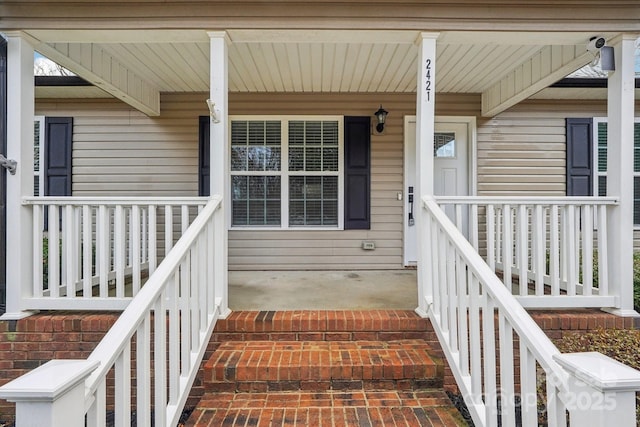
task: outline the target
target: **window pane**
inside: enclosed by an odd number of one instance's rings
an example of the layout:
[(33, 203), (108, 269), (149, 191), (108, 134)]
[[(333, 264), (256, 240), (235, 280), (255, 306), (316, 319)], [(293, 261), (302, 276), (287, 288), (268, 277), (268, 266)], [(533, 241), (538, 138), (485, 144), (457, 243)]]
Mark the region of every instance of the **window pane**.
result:
[(339, 171), (338, 158), (338, 148), (339, 144), (338, 133), (338, 121), (289, 121), (289, 171)]
[(314, 225), (330, 225), (334, 226), (338, 224), (338, 202), (337, 198), (338, 192), (338, 177), (334, 176), (291, 176), (289, 180), (289, 223), (291, 226)]
[(598, 176), (598, 196), (602, 196), (600, 197), (606, 196), (606, 176)]
[(640, 177), (634, 177), (634, 208), (633, 213), (634, 221), (634, 225), (640, 225)]
[(607, 123), (598, 123), (598, 172), (607, 172)]
[(231, 171), (279, 171), (281, 166), (281, 133), (279, 121), (232, 121), (231, 126)]
[(453, 158), (456, 156), (455, 147), (455, 133), (446, 133), (440, 132), (434, 134), (434, 157), (445, 158)]
[(280, 176), (232, 176), (232, 225), (280, 225), (280, 214), (281, 210), (280, 191)]
[(635, 123), (634, 126), (634, 172), (640, 172), (640, 123)]

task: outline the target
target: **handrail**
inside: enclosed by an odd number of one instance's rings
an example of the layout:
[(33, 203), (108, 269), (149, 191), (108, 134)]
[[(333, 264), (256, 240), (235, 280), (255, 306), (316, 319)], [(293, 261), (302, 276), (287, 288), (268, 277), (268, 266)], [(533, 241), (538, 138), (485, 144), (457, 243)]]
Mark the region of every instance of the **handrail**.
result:
[(483, 289), (491, 294), (499, 310), (504, 310), (504, 314), (510, 321), (513, 328), (518, 334), (520, 338), (526, 340), (531, 346), (530, 350), (536, 355), (538, 360), (543, 363), (561, 378), (567, 374), (553, 359), (554, 355), (561, 354), (557, 348), (528, 313), (506, 289), (500, 280), (468, 241), (440, 208), (434, 199), (424, 196), (423, 203), (435, 218), (449, 238), (451, 243), (456, 247), (461, 255), (466, 258), (468, 267), (484, 285)]
[(472, 196), (437, 196), (435, 200), (465, 235), (475, 249), (481, 253), (492, 270), (501, 272), (504, 284), (518, 299), (520, 303), (529, 308), (549, 308), (616, 307), (620, 298), (611, 291), (616, 288), (609, 286), (608, 216), (618, 203), (617, 197), (588, 197)]
[(62, 205), (70, 205), (87, 204), (91, 205), (110, 204), (128, 204), (133, 203), (149, 205), (183, 204), (204, 205), (210, 200), (206, 197), (158, 197), (118, 196), (113, 197), (83, 196), (42, 196), (38, 197), (24, 197), (21, 202), (25, 205), (47, 205), (51, 204)]
[(61, 309), (78, 310), (122, 310), (143, 285), (147, 277), (153, 273), (157, 265), (171, 249), (179, 233), (185, 232), (191, 222), (210, 199), (203, 197), (26, 197), (22, 203), (32, 209), (33, 237), (32, 245), (33, 261), (33, 283), (25, 283), (30, 292), (24, 292), (23, 308), (34, 310)]
[[(226, 255), (225, 244), (227, 231), (221, 196), (213, 196), (153, 273), (145, 286), (140, 290), (86, 360), (53, 360), (1, 387), (0, 396), (17, 403), (18, 424), (61, 426), (71, 426), (104, 427), (108, 412), (112, 410), (115, 425), (130, 426), (134, 411), (137, 425), (166, 427), (177, 425), (202, 361), (217, 319), (228, 314), (226, 282)], [(33, 402), (38, 402), (40, 410), (33, 412)]]
[[(509, 292), (491, 269), (440, 207), (433, 197), (423, 197), (422, 202), (419, 271), (419, 294), (421, 299), (419, 313), (429, 317), (440, 342), (450, 367), (476, 425), (496, 426), (501, 416), (503, 425), (516, 425), (517, 389), (521, 399), (521, 425), (531, 426), (538, 420), (538, 405), (536, 364), (545, 371), (547, 382), (547, 402), (550, 426), (559, 426), (558, 420), (564, 416), (567, 407), (560, 398), (570, 392), (567, 387), (568, 375), (554, 359), (561, 354), (535, 322)], [(514, 361), (514, 331), (520, 342), (520, 375), (517, 382)]]
[(580, 204), (603, 205), (610, 205), (619, 203), (619, 198), (615, 197), (595, 197), (573, 196), (479, 196), (434, 196), (434, 199), (440, 204), (480, 204), (503, 203), (513, 202), (519, 204), (525, 203), (546, 204)]
[(119, 317), (88, 358), (91, 361), (99, 361), (100, 365), (87, 380), (86, 385), (88, 394), (94, 393), (98, 385), (97, 380), (105, 375), (114, 363), (117, 356), (123, 348), (127, 344), (146, 315), (151, 309), (157, 299), (168, 283), (169, 276), (180, 264), (187, 250), (196, 240), (212, 215), (221, 205), (222, 198), (214, 195), (209, 202), (172, 249), (146, 284)]

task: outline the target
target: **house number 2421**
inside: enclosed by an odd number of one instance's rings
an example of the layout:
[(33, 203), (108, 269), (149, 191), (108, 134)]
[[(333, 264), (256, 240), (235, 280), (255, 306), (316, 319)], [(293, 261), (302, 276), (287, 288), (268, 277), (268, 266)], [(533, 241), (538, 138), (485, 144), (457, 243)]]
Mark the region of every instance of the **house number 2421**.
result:
[(427, 101), (431, 101), (431, 93), (432, 75), (431, 66), (432, 62), (430, 58), (428, 58), (425, 62), (425, 87), (426, 99)]

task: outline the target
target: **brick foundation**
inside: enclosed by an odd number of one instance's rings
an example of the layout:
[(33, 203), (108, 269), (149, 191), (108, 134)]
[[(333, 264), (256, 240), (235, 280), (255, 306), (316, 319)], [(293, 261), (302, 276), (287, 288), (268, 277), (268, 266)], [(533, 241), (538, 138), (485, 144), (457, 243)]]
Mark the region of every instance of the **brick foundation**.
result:
[[(119, 313), (99, 313), (66, 312), (62, 313), (41, 313), (19, 321), (0, 321), (0, 386), (52, 359), (79, 359), (87, 357), (118, 317)], [(530, 311), (533, 318), (552, 339), (559, 339), (568, 334), (577, 333), (601, 327), (609, 329), (627, 329), (640, 328), (640, 319), (621, 318), (596, 310), (585, 309), (569, 311)], [(412, 339), (422, 337), (431, 345), (435, 356), (443, 357), (435, 334), (429, 323), (425, 321), (423, 330), (406, 334), (398, 339)], [(13, 420), (16, 405), (0, 399), (0, 423)], [(201, 378), (196, 378), (189, 402), (192, 406), (201, 397), (203, 390)], [(445, 387), (455, 390), (455, 384), (450, 369), (445, 365)], [(291, 337), (280, 336), (276, 337), (270, 331), (256, 330), (250, 334), (262, 334), (265, 339), (286, 339)], [(358, 339), (369, 339), (394, 332), (381, 331), (352, 337)], [(204, 359), (208, 360), (215, 346), (210, 345)], [(216, 339), (224, 340), (226, 332), (217, 332)], [(295, 333), (305, 339), (303, 330)], [(351, 335), (347, 330), (338, 334)], [(334, 339), (346, 338), (335, 334)]]

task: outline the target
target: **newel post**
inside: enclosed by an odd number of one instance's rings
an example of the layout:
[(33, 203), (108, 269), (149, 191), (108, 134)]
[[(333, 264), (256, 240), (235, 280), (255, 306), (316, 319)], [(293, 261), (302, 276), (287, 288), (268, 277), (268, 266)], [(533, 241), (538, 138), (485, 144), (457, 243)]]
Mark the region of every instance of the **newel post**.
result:
[(636, 391), (640, 390), (640, 371), (634, 369), (598, 352), (556, 354), (553, 359), (569, 373), (568, 387), (568, 395), (562, 396), (570, 415), (571, 425), (601, 427), (609, 426), (624, 427), (636, 427)]
[(85, 380), (99, 365), (99, 361), (75, 360), (52, 360), (28, 373), (0, 387), (0, 398), (16, 403), (16, 427), (40, 426), (59, 427), (85, 427)]

